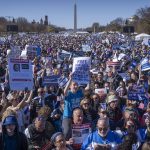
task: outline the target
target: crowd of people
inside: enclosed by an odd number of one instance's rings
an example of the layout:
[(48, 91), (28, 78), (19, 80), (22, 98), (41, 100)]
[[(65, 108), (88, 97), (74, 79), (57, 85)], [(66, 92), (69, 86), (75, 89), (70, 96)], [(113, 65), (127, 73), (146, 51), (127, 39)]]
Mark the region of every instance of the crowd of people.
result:
[[(42, 34), (27, 34), (5, 35), (5, 40), (0, 40), (0, 129), (0, 150), (104, 150), (141, 150), (150, 150), (150, 68), (143, 70), (141, 68), (141, 61), (146, 58), (150, 62), (150, 47), (142, 44), (142, 41), (134, 41), (134, 35), (126, 35), (116, 32), (107, 32), (109, 33), (89, 34), (64, 33)], [(26, 88), (23, 90), (11, 90), (9, 78), (11, 72), (9, 72), (8, 60), (11, 56), (12, 49), (19, 46), (20, 55), (17, 59), (21, 59), (21, 51), (25, 49), (26, 45), (30, 45), (40, 47), (41, 53), (31, 58), (27, 56), (26, 59), (32, 59), (34, 88), (31, 91)], [(91, 67), (89, 71), (90, 81), (88, 84), (80, 84), (73, 80), (73, 74), (72, 70), (74, 57), (90, 57), (91, 61)], [(62, 76), (68, 79), (64, 87), (57, 84), (44, 84), (44, 77), (54, 75)], [(83, 45), (88, 45), (89, 50), (83, 50)], [(96, 92), (98, 89), (102, 89), (103, 93)], [(66, 55), (66, 53), (71, 55)]]

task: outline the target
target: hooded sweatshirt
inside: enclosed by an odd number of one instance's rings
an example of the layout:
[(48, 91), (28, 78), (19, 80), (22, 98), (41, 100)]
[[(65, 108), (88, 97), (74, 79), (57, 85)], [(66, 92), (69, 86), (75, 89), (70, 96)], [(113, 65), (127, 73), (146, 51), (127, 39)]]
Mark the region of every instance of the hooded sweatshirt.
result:
[[(16, 124), (16, 129), (15, 127), (14, 135), (10, 136), (8, 135), (6, 130), (6, 126), (4, 125), (5, 119), (4, 120), (2, 123), (2, 133), (0, 133), (0, 150), (28, 150), (28, 145), (26, 136), (22, 133), (18, 131), (18, 124)], [(17, 120), (16, 121), (17, 123)]]

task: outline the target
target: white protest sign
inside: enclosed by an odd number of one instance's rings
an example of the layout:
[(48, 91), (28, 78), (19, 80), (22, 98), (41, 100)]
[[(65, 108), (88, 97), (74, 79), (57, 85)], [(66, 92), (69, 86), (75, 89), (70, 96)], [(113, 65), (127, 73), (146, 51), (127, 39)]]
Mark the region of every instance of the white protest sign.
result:
[(30, 90), (34, 89), (33, 88), (33, 74), (31, 61), (30, 61), (26, 59), (9, 59), (8, 61), (9, 77), (10, 89), (13, 90), (25, 90), (23, 89), (28, 88)]
[(91, 65), (91, 61), (90, 57), (77, 57), (73, 59), (73, 70), (72, 68), (73, 78), (72, 76), (73, 80), (73, 81), (77, 82), (79, 85), (82, 84), (88, 84), (90, 81), (90, 76), (89, 74)]
[(74, 149), (80, 149), (84, 139), (88, 136), (91, 131), (91, 127), (90, 124), (83, 124), (81, 125), (73, 125), (72, 130), (72, 137), (74, 141), (73, 146)]

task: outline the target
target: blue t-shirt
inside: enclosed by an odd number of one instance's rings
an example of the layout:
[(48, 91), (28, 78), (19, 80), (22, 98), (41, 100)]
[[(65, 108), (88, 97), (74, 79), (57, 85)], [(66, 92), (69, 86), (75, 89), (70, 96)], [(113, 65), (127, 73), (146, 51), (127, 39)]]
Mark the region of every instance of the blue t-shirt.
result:
[(68, 93), (66, 97), (65, 96), (65, 100), (64, 103), (65, 101), (64, 108), (63, 118), (71, 118), (72, 116), (72, 110), (75, 108), (80, 106), (80, 102), (84, 95), (83, 94), (82, 90), (79, 90), (75, 93), (70, 92), (72, 91), (68, 91)]
[(110, 131), (108, 133), (106, 138), (105, 139), (103, 138), (99, 135), (97, 129), (96, 131), (88, 135), (89, 136), (85, 139), (84, 139), (81, 150), (84, 150), (88, 148), (94, 149), (94, 144), (114, 144), (112, 143), (116, 144), (120, 144), (122, 141), (116, 132)]

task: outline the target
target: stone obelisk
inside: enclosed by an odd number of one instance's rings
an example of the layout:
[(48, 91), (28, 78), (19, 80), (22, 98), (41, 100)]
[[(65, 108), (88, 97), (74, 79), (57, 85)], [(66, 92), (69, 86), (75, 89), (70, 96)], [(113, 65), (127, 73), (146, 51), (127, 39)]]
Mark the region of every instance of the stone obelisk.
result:
[(74, 7), (74, 32), (77, 32), (77, 11), (76, 0), (75, 0)]

